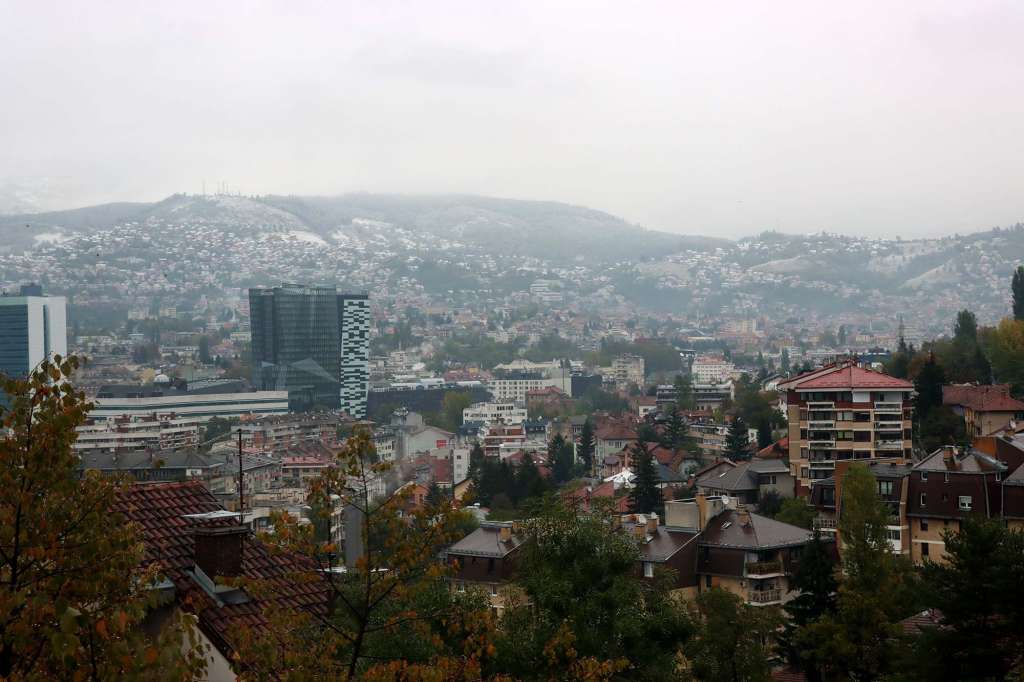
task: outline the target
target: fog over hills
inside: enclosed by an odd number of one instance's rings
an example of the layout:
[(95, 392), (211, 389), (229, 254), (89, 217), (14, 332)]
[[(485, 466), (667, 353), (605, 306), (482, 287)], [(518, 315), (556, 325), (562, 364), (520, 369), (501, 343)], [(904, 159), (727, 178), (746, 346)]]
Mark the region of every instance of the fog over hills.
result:
[(39, 278), (57, 290), (74, 293), (84, 287), (148, 286), (139, 268), (170, 262), (184, 273), (201, 271), (212, 289), (287, 281), (333, 282), (370, 289), (420, 287), (430, 293), (522, 291), (537, 277), (560, 279), (589, 301), (620, 300), (650, 311), (713, 314), (732, 308), (759, 315), (790, 314), (789, 306), (829, 314), (858, 312), (920, 314), (928, 320), (940, 320), (959, 307), (971, 307), (982, 320), (997, 319), (1006, 311), (1010, 273), (1024, 258), (1024, 231), (1020, 226), (942, 238), (905, 241), (828, 234), (792, 235), (770, 232), (737, 241), (650, 231), (602, 211), (559, 203), (456, 195), (419, 196), (352, 194), (334, 197), (199, 195), (178, 194), (156, 203), (118, 203), (47, 213), (0, 216), (0, 274), (7, 283)]

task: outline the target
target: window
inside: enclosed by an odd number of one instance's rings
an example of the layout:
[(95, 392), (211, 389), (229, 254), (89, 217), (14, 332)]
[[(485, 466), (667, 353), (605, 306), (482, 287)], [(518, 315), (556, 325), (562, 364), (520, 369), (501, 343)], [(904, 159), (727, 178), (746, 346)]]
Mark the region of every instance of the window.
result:
[(972, 508), (972, 496), (959, 496), (959, 509), (965, 511), (970, 511)]
[(926, 471), (921, 471), (920, 474), (920, 480), (925, 483), (928, 479), (928, 472)]
[(922, 557), (928, 557), (929, 555), (929, 544), (927, 543), (922, 543), (921, 547), (921, 551)]
[(649, 562), (643, 562), (643, 573), (645, 578), (653, 578), (654, 574), (654, 570), (653, 563)]
[(497, 584), (492, 583), (490, 587), (490, 592), (491, 596), (497, 596), (498, 592), (498, 588)]
[(887, 529), (886, 533), (889, 540), (899, 542), (901, 538), (901, 531), (898, 529)]
[(706, 575), (705, 578), (705, 585), (708, 589), (712, 588), (712, 576), (710, 575)]
[(493, 558), (489, 558), (488, 561), (488, 567), (487, 569), (488, 573), (493, 573), (495, 568), (495, 559)]
[(945, 483), (949, 483), (950, 479), (950, 476), (948, 472), (944, 473), (944, 481)]
[(920, 524), (920, 528), (922, 532), (927, 532), (929, 527), (929, 523), (927, 519), (921, 519), (919, 523)]
[(777, 482), (776, 475), (772, 474), (773, 475), (768, 475), (764, 476), (763, 484), (768, 485), (775, 485)]
[(921, 507), (925, 507), (927, 503), (927, 494), (925, 493), (921, 493), (920, 496), (920, 505)]
[(877, 482), (878, 490), (879, 495), (887, 496), (893, 493), (893, 481), (881, 481), (881, 480)]
[(458, 592), (465, 592), (465, 582), (463, 581), (459, 581), (458, 586)]

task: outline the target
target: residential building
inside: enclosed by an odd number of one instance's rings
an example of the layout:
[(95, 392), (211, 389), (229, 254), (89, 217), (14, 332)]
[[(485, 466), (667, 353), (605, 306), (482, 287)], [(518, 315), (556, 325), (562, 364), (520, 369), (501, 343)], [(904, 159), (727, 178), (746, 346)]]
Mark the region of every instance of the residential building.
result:
[(496, 402), (511, 402), (517, 405), (525, 407), (527, 394), (532, 391), (542, 390), (547, 387), (552, 386), (566, 393), (570, 392), (572, 387), (572, 378), (566, 369), (550, 377), (539, 373), (511, 372), (490, 379), (486, 384)]
[(527, 409), (510, 402), (484, 402), (471, 405), (463, 410), (463, 422), (481, 422), (486, 425), (496, 424), (513, 425), (522, 424), (527, 418)]
[(927, 560), (941, 562), (945, 556), (945, 545), (942, 535), (945, 530), (958, 531), (962, 520), (973, 515), (985, 518), (997, 518), (1002, 512), (1002, 479), (1009, 474), (1007, 465), (997, 459), (974, 449), (963, 452), (951, 446), (938, 450), (914, 465), (909, 475), (909, 491), (907, 507), (911, 536), (911, 557), (916, 564)]
[(480, 589), (487, 595), (493, 614), (500, 616), (503, 612), (511, 592), (516, 590), (513, 581), (515, 576), (519, 553), (523, 540), (514, 522), (493, 522), (483, 521), (477, 529), (444, 551), (444, 561), (454, 569), (449, 579), (453, 589), (461, 593), (469, 589)]
[(110, 452), (117, 452), (171, 449), (193, 447), (199, 443), (200, 420), (194, 417), (176, 418), (159, 418), (153, 415), (137, 416), (119, 417), (107, 420), (88, 419), (86, 423), (76, 427), (76, 437), (72, 448), (77, 451), (100, 450)]
[(697, 474), (696, 483), (699, 491), (707, 496), (726, 496), (737, 499), (740, 504), (757, 505), (763, 495), (770, 491), (784, 498), (793, 497), (795, 486), (789, 467), (782, 459), (755, 459), (736, 463), (726, 459), (709, 466)]
[(67, 307), (65, 298), (58, 296), (28, 295), (37, 294), (41, 291), (37, 286), (22, 286), (22, 296), (0, 296), (0, 372), (10, 377), (25, 377), (43, 360), (54, 355), (67, 356)]
[(690, 372), (694, 384), (720, 384), (730, 380), (735, 370), (735, 364), (720, 357), (708, 356), (699, 356), (694, 359), (690, 367)]
[(337, 413), (323, 413), (306, 413), (250, 418), (243, 418), (234, 430), (241, 431), (243, 447), (265, 453), (282, 453), (302, 443), (320, 443), (329, 448), (338, 446), (338, 429), (343, 420)]
[(989, 435), (1004, 428), (1010, 423), (1024, 420), (1024, 402), (1013, 398), (1010, 394), (1009, 384), (987, 385), (965, 384), (943, 385), (943, 405), (949, 406), (955, 413), (963, 417), (967, 435), (972, 438)]
[(263, 390), (287, 390), (292, 410), (300, 411), (316, 408), (343, 409), (356, 419), (365, 419), (368, 382), (369, 309), (367, 295), (338, 294), (335, 288), (294, 285), (284, 285), (272, 289), (252, 288), (249, 292), (252, 344), (252, 382)]
[(626, 388), (632, 385), (643, 388), (645, 379), (645, 367), (643, 357), (628, 354), (615, 357), (612, 361), (610, 375), (613, 382), (620, 388)]
[(778, 386), (785, 391), (789, 429), (789, 461), (792, 475), (797, 481), (798, 496), (808, 496), (812, 481), (831, 477), (838, 462), (848, 460), (881, 460), (901, 463), (910, 459), (912, 454), (912, 439), (911, 422), (913, 386), (911, 382), (861, 367), (850, 360), (791, 378)]

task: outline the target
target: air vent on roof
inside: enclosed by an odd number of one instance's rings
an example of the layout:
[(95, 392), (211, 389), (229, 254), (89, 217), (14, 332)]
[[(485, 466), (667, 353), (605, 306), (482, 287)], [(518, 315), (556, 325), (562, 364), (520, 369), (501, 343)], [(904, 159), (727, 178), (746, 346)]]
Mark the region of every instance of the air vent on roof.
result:
[(723, 529), (725, 529), (731, 526), (732, 524), (732, 522), (730, 521), (726, 521), (722, 526)]

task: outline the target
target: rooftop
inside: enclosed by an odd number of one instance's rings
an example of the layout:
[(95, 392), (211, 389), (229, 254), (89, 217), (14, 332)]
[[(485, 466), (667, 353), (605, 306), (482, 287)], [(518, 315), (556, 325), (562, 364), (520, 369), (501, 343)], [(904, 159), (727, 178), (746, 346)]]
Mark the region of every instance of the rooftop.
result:
[(510, 532), (510, 539), (503, 542), (500, 538), (502, 528), (512, 529), (512, 523), (491, 523), (483, 522), (481, 526), (465, 537), (451, 546), (448, 550), (449, 554), (498, 558), (503, 558), (523, 544), (521, 539), (514, 532)]
[(942, 386), (943, 405), (956, 405), (966, 407), (976, 412), (1024, 412), (1024, 402), (1013, 398), (1010, 394), (1010, 386), (1006, 384), (986, 385), (964, 384)]
[(1005, 471), (1006, 465), (978, 450), (972, 449), (966, 452), (961, 452), (949, 447), (937, 450), (920, 461), (913, 466), (913, 470), (924, 471), (979, 473)]
[(811, 531), (752, 513), (728, 509), (713, 518), (704, 531), (700, 541), (701, 545), (757, 550), (768, 549), (805, 544), (813, 537)]
[(893, 377), (881, 372), (860, 367), (851, 361), (846, 361), (818, 369), (779, 383), (779, 388), (785, 390), (809, 391), (847, 389), (873, 389), (910, 391), (914, 388), (911, 382)]

